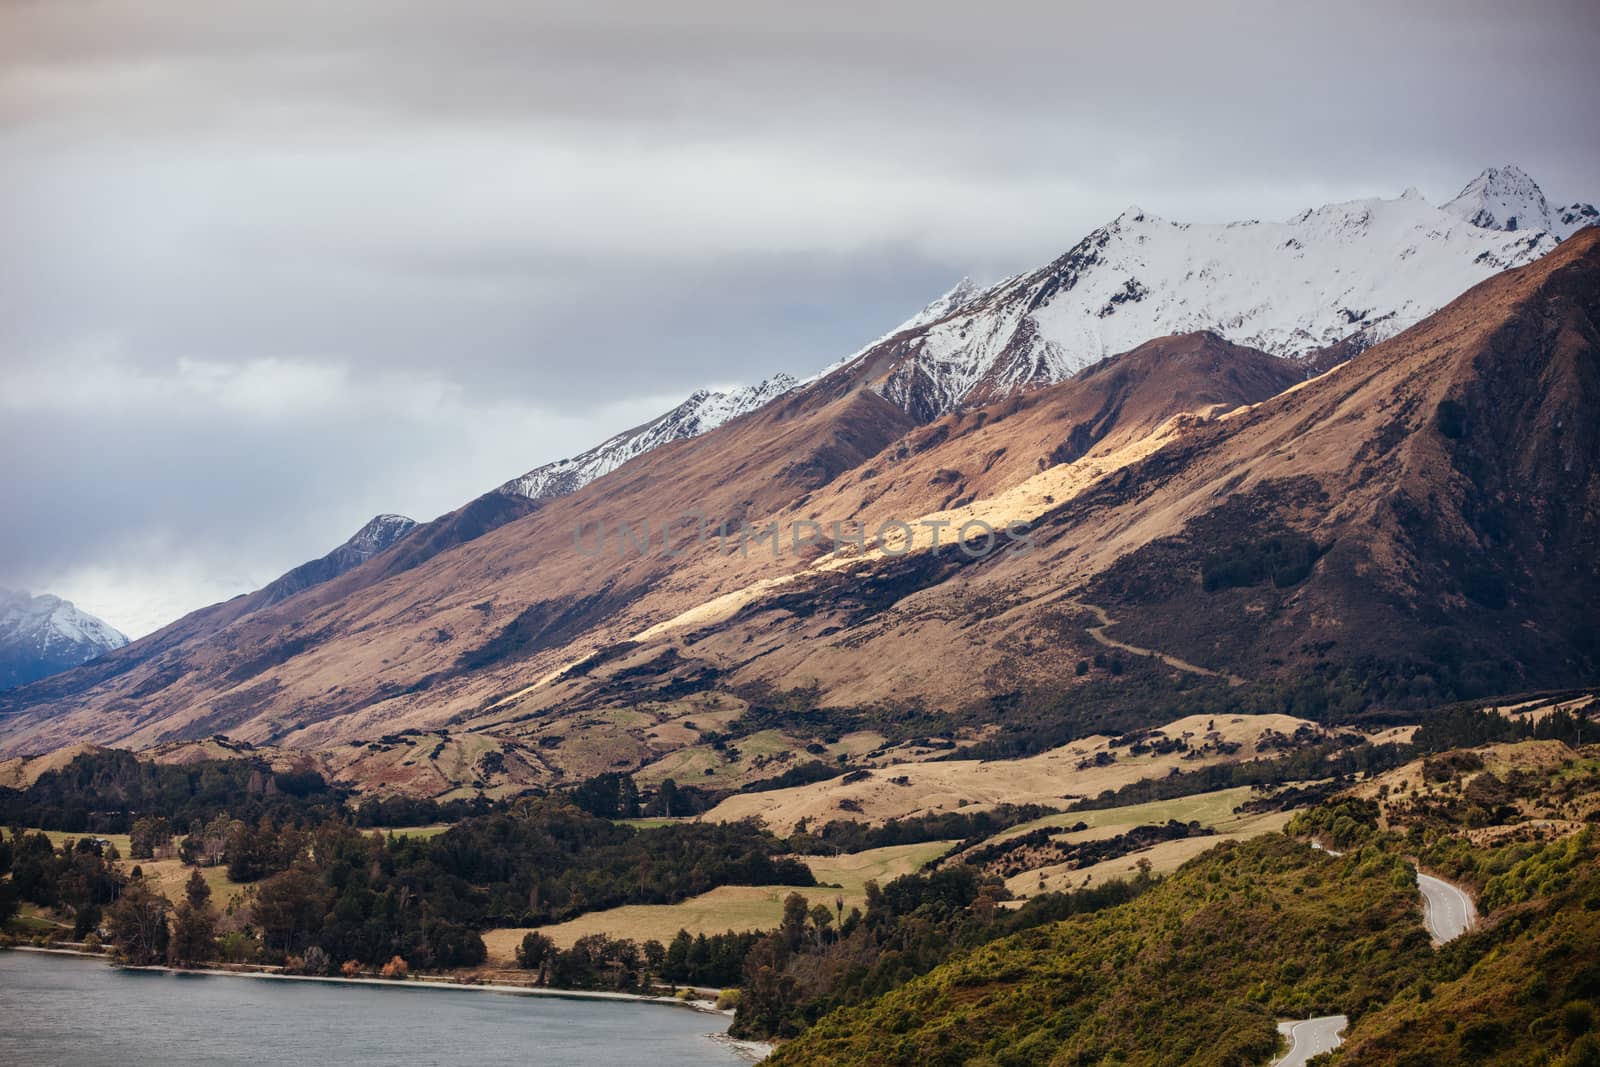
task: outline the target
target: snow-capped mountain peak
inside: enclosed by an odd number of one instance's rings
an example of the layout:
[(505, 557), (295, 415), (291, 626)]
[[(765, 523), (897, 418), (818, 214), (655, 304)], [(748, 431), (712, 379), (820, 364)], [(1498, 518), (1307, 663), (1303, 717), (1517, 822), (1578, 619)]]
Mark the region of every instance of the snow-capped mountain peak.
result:
[(416, 521), (406, 516), (394, 514), (380, 514), (368, 521), (348, 540), (324, 556), (297, 566), (266, 585), (254, 594), (255, 602), (253, 610), (276, 604), (307, 589), (331, 580), (354, 569), (395, 544), (418, 525)]
[(1501, 167), (1490, 167), (1466, 185), (1456, 197), (1443, 206), (1443, 210), (1478, 227), (1503, 231), (1538, 230), (1550, 233), (1559, 240), (1564, 240), (1579, 229), (1600, 222), (1600, 214), (1592, 205), (1579, 203), (1553, 209), (1536, 182), (1517, 166), (1508, 163)]
[(0, 689), (15, 687), (81, 664), (127, 644), (128, 637), (97, 617), (76, 607), (70, 602), (49, 594), (31, 596), (26, 592), (0, 588)]
[[(1134, 206), (1090, 234), (1054, 262), (970, 296), (952, 314), (891, 336), (856, 357), (872, 388), (918, 418), (931, 419), (962, 405), (992, 401), (1021, 388), (1062, 380), (1087, 365), (1162, 335), (1210, 330), (1232, 342), (1288, 357), (1302, 357), (1350, 339), (1360, 348), (1397, 333), (1497, 271), (1531, 261), (1556, 246), (1556, 238), (1543, 230), (1504, 231), (1484, 228), (1430, 205), (1415, 193), (1392, 199), (1371, 198), (1323, 205), (1280, 223), (1249, 220), (1221, 225), (1171, 222)], [(1510, 187), (1503, 177), (1493, 189)]]
[(969, 276), (963, 276), (952, 288), (927, 305), (915, 315), (896, 328), (895, 332), (918, 327), (941, 319), (954, 312), (967, 303), (982, 290)]
[(1443, 210), (1476, 226), (1488, 229), (1511, 231), (1520, 230), (1551, 230), (1551, 211), (1543, 192), (1534, 180), (1514, 164), (1488, 168), (1466, 185), (1456, 197), (1443, 206)]

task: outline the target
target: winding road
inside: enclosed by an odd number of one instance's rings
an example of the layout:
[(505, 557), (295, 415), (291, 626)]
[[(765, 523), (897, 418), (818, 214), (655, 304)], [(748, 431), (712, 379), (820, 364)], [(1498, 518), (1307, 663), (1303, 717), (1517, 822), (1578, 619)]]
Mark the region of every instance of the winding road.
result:
[(1424, 922), (1436, 945), (1448, 943), (1472, 929), (1476, 924), (1477, 917), (1474, 903), (1468, 894), (1453, 884), (1423, 873), (1418, 870), (1418, 885), (1424, 899)]
[[(1449, 942), (1471, 930), (1477, 923), (1476, 907), (1470, 895), (1456, 885), (1425, 873), (1417, 871), (1418, 887), (1423, 897), (1424, 923), (1436, 947)], [(1273, 1062), (1272, 1067), (1303, 1067), (1310, 1058), (1332, 1050), (1342, 1043), (1342, 1035), (1348, 1024), (1347, 1016), (1337, 1015), (1297, 1021), (1285, 1021), (1278, 1024), (1279, 1032), (1289, 1039), (1290, 1047), (1285, 1056)], [(1312, 847), (1336, 859), (1344, 854), (1311, 840)]]
[[(1470, 895), (1456, 885), (1424, 873), (1417, 868), (1418, 887), (1423, 897), (1424, 923), (1436, 946), (1452, 941), (1473, 929), (1477, 923), (1476, 906)], [(1311, 840), (1312, 848), (1324, 852), (1333, 857), (1341, 857), (1343, 853), (1326, 847), (1316, 840)]]
[(1294, 1022), (1282, 1022), (1278, 1024), (1278, 1031), (1289, 1039), (1290, 1047), (1285, 1056), (1274, 1062), (1273, 1067), (1303, 1067), (1310, 1058), (1332, 1050), (1341, 1043), (1343, 1031), (1349, 1026), (1349, 1019), (1343, 1015), (1335, 1015)]

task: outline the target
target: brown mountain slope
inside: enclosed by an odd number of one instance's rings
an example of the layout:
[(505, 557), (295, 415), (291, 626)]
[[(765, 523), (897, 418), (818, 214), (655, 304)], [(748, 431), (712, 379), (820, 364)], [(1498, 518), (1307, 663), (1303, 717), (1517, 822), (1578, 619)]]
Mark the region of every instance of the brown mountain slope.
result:
[[(692, 550), (680, 559), (660, 552), (660, 523), (695, 508), (715, 522), (864, 519), (921, 515), (964, 497), (994, 496), (1087, 449), (1074, 471), (1116, 462), (1113, 454), (1183, 414), (1231, 408), (1269, 397), (1300, 376), (1296, 365), (1203, 334), (1153, 342), (1067, 383), (920, 428), (870, 390), (829, 378), (711, 433), (649, 453), (570, 497), (544, 502), (532, 513), (414, 564), (408, 552), (429, 538), (423, 526), (387, 554), (315, 590), (187, 640), (180, 634), (157, 635), (157, 653), (116, 675), (71, 675), (9, 722), (2, 743), (13, 752), (43, 748), (82, 736), (138, 746), (220, 732), (257, 742), (317, 745), (440, 724), (496, 703), (557, 669), (723, 595), (793, 572), (807, 562), (790, 551), (718, 552), (715, 544), (691, 546), (688, 523), (676, 523), (674, 545)], [(652, 552), (618, 558), (614, 535), (603, 557), (587, 556), (574, 545), (575, 528), (591, 546), (595, 531), (648, 522), (654, 538)]]
[[(1142, 479), (1106, 489), (1105, 499), (1080, 501), (1081, 508), (1116, 504), (1112, 515), (1181, 515), (1184, 529), (1157, 534), (1098, 576), (1088, 590), (1151, 643), (1258, 674), (1307, 663), (1363, 664), (1390, 676), (1393, 692), (1474, 693), (1591, 680), (1600, 660), (1592, 606), (1600, 585), (1600, 308), (1600, 230), (1576, 235), (1554, 258), (1485, 283), (1411, 331), (1318, 381), (1221, 428), (1225, 443), (1198, 437), (1148, 467), (1162, 489), (1152, 500)], [(1321, 555), (1303, 585), (1248, 573), (1267, 539), (1283, 531), (1314, 537)], [(1084, 520), (1063, 515), (1067, 528)]]
[[(302, 749), (437, 725), (524, 740), (548, 721), (697, 692), (811, 689), (824, 704), (961, 707), (995, 694), (1041, 686), (1070, 691), (1076, 662), (1107, 643), (1163, 653), (1172, 676), (1215, 671), (1266, 681), (1346, 670), (1395, 701), (1594, 679), (1600, 482), (1596, 322), (1600, 319), (1600, 232), (1579, 233), (1542, 261), (1483, 283), (1425, 322), (1333, 371), (1258, 404), (1284, 380), (1283, 368), (1257, 360), (1238, 371), (1215, 339), (1191, 336), (1145, 347), (1077, 380), (922, 427), (850, 376), (831, 376), (705, 436), (651, 452), (577, 493), (378, 582), (361, 569), (118, 677), (8, 719), (3, 746), (30, 751), (81, 740), (141, 745), (220, 732)], [(1032, 543), (974, 560), (953, 547), (907, 554), (724, 552), (705, 544), (676, 559), (657, 551), (587, 556), (574, 544), (574, 528), (660, 522), (693, 507), (717, 523), (921, 517), (1035, 521)]]
[[(1295, 683), (1309, 672), (1400, 704), (1524, 687), (1593, 681), (1598, 669), (1593, 604), (1600, 589), (1600, 485), (1600, 231), (1588, 230), (1545, 260), (1485, 282), (1430, 319), (1328, 374), (1268, 401), (1165, 438), (1163, 447), (1086, 481), (1073, 477), (1091, 459), (1041, 472), (1024, 485), (967, 506), (996, 518), (1038, 508), (1037, 548), (966, 563), (948, 550), (815, 573), (735, 604), (732, 613), (693, 614), (617, 662), (632, 687), (650, 682), (652, 663), (669, 663), (677, 680), (710, 670), (722, 686), (814, 687), (824, 705), (894, 701), (953, 706), (1028, 685), (1070, 689), (1089, 626), (1114, 643), (1164, 652), (1180, 672), (1205, 668), (1265, 681)], [(565, 683), (525, 703), (552, 707), (583, 695)], [(604, 665), (584, 677), (591, 694), (619, 693)]]
[[(391, 574), (407, 543), (330, 583), (191, 639), (176, 633), (157, 634), (159, 654), (113, 675), (64, 675), (48, 693), (24, 692), (12, 699), (3, 743), (12, 752), (49, 748), (83, 734), (139, 746), (221, 731), (255, 742), (294, 740), (296, 730), (339, 716), (354, 716), (340, 731), (375, 737), (398, 726), (437, 722), (514, 688), (585, 651), (565, 651), (597, 625), (654, 594), (675, 614), (684, 598), (704, 598), (701, 590), (683, 592), (671, 576), (684, 565), (657, 552), (627, 554), (585, 555), (574, 542), (576, 529), (650, 523), (658, 539), (661, 521), (697, 507), (717, 522), (776, 510), (879, 450), (910, 427), (906, 416), (871, 393), (858, 392), (824, 403), (784, 400), (708, 436), (660, 448), (572, 496), (542, 503), (529, 515)], [(707, 559), (712, 582), (722, 565), (747, 569), (785, 565), (785, 561)], [(90, 687), (74, 691), (74, 682), (88, 678)]]
[[(379, 517), (330, 554), (295, 568), (259, 589), (192, 612), (157, 631), (77, 669), (51, 676), (23, 689), (0, 693), (0, 716), (25, 708), (67, 701), (143, 667), (149, 667), (130, 691), (138, 695), (164, 686), (184, 670), (186, 652), (251, 615), (293, 600), (293, 605), (273, 613), (268, 627), (287, 625), (318, 604), (340, 599), (385, 577), (402, 572), (538, 508), (538, 502), (492, 492), (427, 523), (406, 526), (384, 521), (400, 517)], [(377, 532), (377, 545), (362, 545)]]
[[(849, 478), (839, 479), (811, 497), (804, 510), (809, 518), (824, 520), (856, 519), (874, 527), (891, 518), (909, 520), (928, 512), (995, 497), (1044, 470), (1083, 459), (1102, 460), (1151, 437), (1177, 415), (1207, 417), (1268, 398), (1305, 379), (1302, 365), (1228, 342), (1209, 332), (1153, 340), (1134, 350), (1090, 366), (1066, 382), (1025, 392), (995, 403), (952, 413), (909, 433)], [(848, 378), (837, 385), (825, 379), (817, 388), (841, 388)]]

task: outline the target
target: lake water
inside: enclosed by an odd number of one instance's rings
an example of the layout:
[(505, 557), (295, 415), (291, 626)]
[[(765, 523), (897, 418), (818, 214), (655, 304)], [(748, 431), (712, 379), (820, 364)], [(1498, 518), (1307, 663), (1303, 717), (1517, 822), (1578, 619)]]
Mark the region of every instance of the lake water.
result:
[(0, 1065), (141, 1065), (226, 1064), (525, 1064), (578, 1067), (648, 1064), (652, 1067), (696, 1067), (746, 1063), (736, 1052), (711, 1040), (710, 1033), (725, 1029), (724, 1019), (669, 1005), (441, 990), (126, 971), (97, 960), (0, 950)]

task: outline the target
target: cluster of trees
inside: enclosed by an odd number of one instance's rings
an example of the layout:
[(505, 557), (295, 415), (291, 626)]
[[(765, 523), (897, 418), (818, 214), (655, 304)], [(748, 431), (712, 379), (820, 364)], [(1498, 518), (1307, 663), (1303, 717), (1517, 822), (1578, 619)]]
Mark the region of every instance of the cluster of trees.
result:
[(530, 931), (516, 950), (517, 964), (523, 969), (535, 972), (537, 984), (573, 989), (601, 989), (620, 992), (637, 992), (647, 988), (651, 975), (659, 971), (664, 952), (659, 942), (651, 941), (642, 946), (630, 940), (613, 938), (599, 933), (580, 938), (570, 949), (561, 950), (547, 936)]
[(1258, 540), (1237, 543), (1205, 558), (1202, 563), (1202, 586), (1207, 592), (1230, 588), (1247, 587), (1262, 584), (1269, 580), (1278, 588), (1288, 588), (1305, 579), (1325, 549), (1308, 537), (1292, 532)]
[(674, 984), (708, 987), (725, 987), (738, 985), (742, 978), (745, 961), (750, 952), (764, 935), (754, 931), (721, 933), (708, 936), (703, 933), (691, 937), (686, 931), (681, 931), (664, 949), (658, 972), (661, 978)]
[(1059, 809), (1043, 805), (1002, 803), (992, 808), (974, 812), (954, 811), (929, 812), (890, 820), (876, 826), (855, 820), (832, 820), (818, 830), (812, 830), (809, 819), (802, 819), (788, 841), (794, 851), (805, 854), (826, 854), (847, 853), (888, 846), (957, 839), (962, 843), (952, 851), (959, 851), (1010, 827), (1058, 813)]
[(410, 849), (411, 838), (390, 841), (377, 834), (364, 834), (340, 823), (329, 823), (309, 831), (288, 830), (277, 843), (267, 842), (261, 853), (293, 858), (288, 866), (258, 880), (249, 901), (251, 928), (264, 958), (274, 961), (298, 960), (302, 971), (326, 973), (337, 961), (352, 961), (378, 967), (399, 955), (412, 967), (429, 969), (476, 965), (484, 959), (486, 949), (476, 930), (484, 910), (477, 889), (448, 877)]
[(566, 793), (572, 803), (588, 814), (607, 819), (628, 819), (644, 817), (685, 817), (699, 814), (709, 810), (734, 791), (724, 789), (716, 790), (680, 785), (673, 779), (665, 779), (653, 791), (641, 790), (629, 774), (617, 772), (606, 772), (584, 781)]
[(1414, 746), (1400, 744), (1352, 745), (1337, 741), (1309, 746), (1278, 757), (1209, 765), (1187, 771), (1175, 769), (1166, 777), (1142, 779), (1073, 804), (1069, 811), (1095, 810), (1176, 798), (1243, 786), (1262, 787), (1332, 777), (1349, 785), (1356, 774), (1371, 775), (1395, 768), (1415, 757)]
[(751, 824), (692, 823), (640, 830), (586, 814), (556, 800), (525, 802), (516, 812), (473, 818), (431, 839), (403, 838), (390, 849), (399, 862), (421, 864), (458, 883), (481, 888), (480, 926), (535, 926), (564, 920), (582, 912), (628, 904), (673, 903), (722, 885), (813, 885), (816, 881), (803, 862), (785, 857), (785, 843)]
[(294, 821), (307, 824), (339, 819), (361, 827), (398, 827), (457, 821), (504, 809), (505, 804), (479, 796), (444, 801), (403, 797), (366, 798), (353, 807), (347, 805), (348, 791), (326, 782), (320, 773), (310, 769), (275, 771), (261, 759), (246, 755), (177, 765), (157, 764), (120, 749), (82, 753), (65, 767), (44, 774), (27, 789), (0, 788), (0, 825), (30, 826), (74, 833), (127, 833), (140, 838), (139, 822), (168, 836), (182, 836), (220, 817), (249, 823)]
[(627, 819), (641, 817), (640, 794), (632, 777), (627, 774), (611, 772), (599, 775), (586, 780), (573, 789), (569, 795), (571, 800), (580, 810), (598, 817), (610, 819)]
[[(725, 884), (816, 884), (808, 867), (784, 855), (784, 843), (750, 824), (684, 824), (643, 831), (586, 814), (557, 799), (523, 801), (515, 810), (468, 818), (437, 837), (397, 836), (359, 830), (337, 817), (317, 824), (229, 819), (224, 813), (194, 825), (179, 851), (195, 868), (186, 898), (174, 911), (157, 889), (138, 878), (124, 884), (112, 864), (117, 857), (89, 838), (58, 852), (41, 832), (4, 842), (8, 883), (18, 897), (74, 915), (82, 937), (102, 924), (102, 911), (116, 902), (115, 916), (105, 915), (108, 931), (127, 957), (140, 962), (191, 962), (220, 955), (289, 963), (305, 973), (327, 973), (337, 965), (382, 966), (398, 957), (412, 968), (437, 969), (476, 965), (486, 957), (479, 929), (554, 923), (586, 911), (633, 903), (671, 903)], [(588, 942), (577, 957), (549, 961), (557, 984), (589, 984), (600, 970), (647, 973), (618, 947)], [(216, 940), (217, 920), (201, 866), (225, 864), (230, 880), (252, 884), (227, 945)], [(141, 851), (170, 848), (170, 826), (162, 819), (140, 819), (137, 837)]]
[(1600, 732), (1580, 714), (1564, 710), (1551, 711), (1537, 718), (1513, 718), (1472, 704), (1432, 711), (1425, 719), (1413, 739), (1414, 746), (1421, 752), (1438, 752), (1493, 743), (1507, 743), (1531, 739), (1560, 740), (1574, 747), (1600, 740)]
[(165, 858), (173, 849), (174, 834), (169, 820), (162, 816), (135, 819), (129, 831), (130, 843), (130, 857), (136, 859)]
[(164, 818), (171, 832), (179, 835), (221, 814), (254, 822), (264, 817), (277, 821), (289, 818), (318, 820), (344, 816), (345, 793), (329, 785), (315, 771), (275, 772), (259, 760), (248, 758), (206, 760), (184, 765), (166, 765), (138, 759), (132, 752), (108, 749), (81, 754), (64, 767), (44, 774), (27, 789), (0, 788), (0, 824), (40, 827), (75, 833), (130, 833), (138, 820)]
[(0, 883), (0, 926), (14, 914), (22, 902), (60, 911), (73, 917), (75, 937), (80, 939), (98, 928), (104, 909), (117, 899), (123, 883), (114, 866), (118, 856), (115, 849), (87, 838), (72, 842), (58, 851), (44, 833), (18, 833), (0, 844), (0, 877), (9, 872), (10, 879)]
[(846, 915), (837, 899), (832, 909), (796, 894), (787, 899), (781, 928), (757, 941), (747, 953), (732, 1034), (752, 1038), (793, 1037), (834, 1010), (871, 1001), (929, 972), (956, 955), (999, 938), (1129, 901), (1151, 887), (1147, 876), (1073, 892), (1041, 894), (1014, 911), (998, 907), (1009, 895), (1001, 881), (962, 864), (923, 874), (902, 876), (881, 887), (869, 882), (866, 912), (854, 908)]
[(443, 801), (432, 798), (416, 798), (403, 796), (367, 797), (353, 808), (354, 825), (364, 828), (418, 826), (453, 822), (488, 813), (496, 809), (496, 804), (480, 793), (469, 799), (459, 798)]
[(519, 968), (536, 972), (538, 984), (570, 988), (634, 991), (645, 988), (652, 977), (677, 985), (725, 988), (740, 983), (747, 955), (765, 935), (755, 931), (691, 935), (682, 929), (667, 946), (653, 939), (641, 944), (596, 933), (580, 939), (568, 950), (559, 949), (550, 938), (536, 931), (527, 933), (515, 953)]

